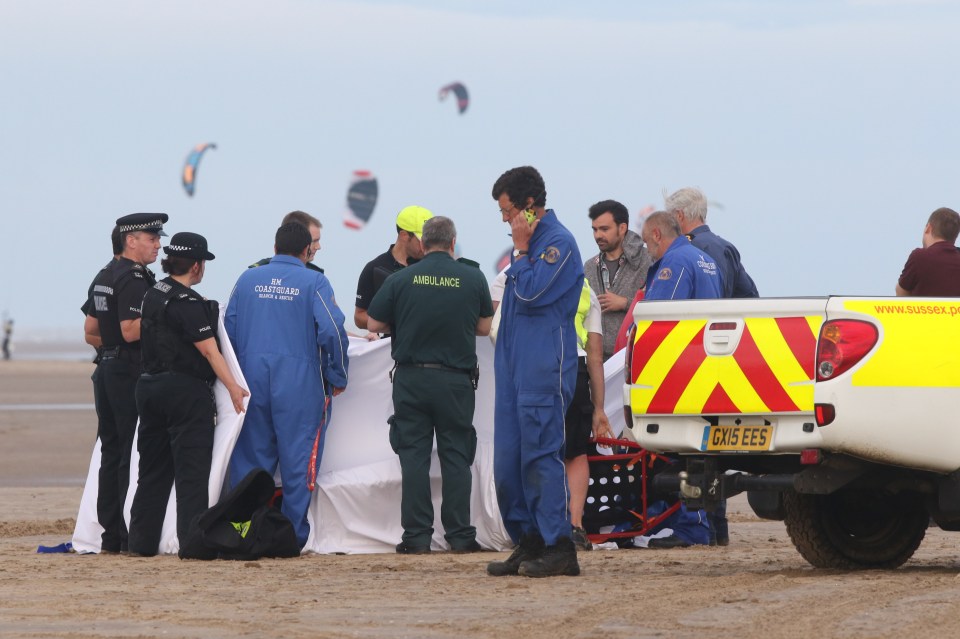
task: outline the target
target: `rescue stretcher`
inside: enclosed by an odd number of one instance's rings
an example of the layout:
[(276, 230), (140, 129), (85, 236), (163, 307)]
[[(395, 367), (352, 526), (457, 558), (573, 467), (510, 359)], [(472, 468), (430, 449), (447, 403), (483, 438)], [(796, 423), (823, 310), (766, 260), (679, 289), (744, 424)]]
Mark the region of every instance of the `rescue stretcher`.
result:
[[(590, 467), (590, 482), (584, 511), (583, 520), (588, 539), (595, 544), (632, 538), (648, 534), (679, 509), (681, 504), (675, 495), (655, 495), (652, 484), (653, 475), (674, 462), (664, 456), (648, 451), (635, 442), (626, 439), (592, 438), (591, 442), (621, 451), (610, 455), (588, 455), (587, 459)], [(666, 509), (653, 515), (648, 515), (649, 506), (658, 499), (670, 502)], [(614, 526), (614, 531), (603, 533), (598, 530)]]

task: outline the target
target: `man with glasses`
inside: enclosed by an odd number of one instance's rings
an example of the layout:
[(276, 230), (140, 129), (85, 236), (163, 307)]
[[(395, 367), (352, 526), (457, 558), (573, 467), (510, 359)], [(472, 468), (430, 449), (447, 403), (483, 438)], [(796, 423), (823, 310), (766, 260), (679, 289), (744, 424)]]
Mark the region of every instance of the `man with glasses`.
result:
[(577, 377), (577, 336), (574, 323), (584, 279), (581, 257), (572, 234), (561, 224), (553, 211), (545, 208), (546, 192), (543, 180), (536, 168), (525, 166), (506, 171), (493, 185), (492, 196), (498, 202), (502, 220), (510, 225), (514, 247), (513, 263), (507, 270), (495, 356), (496, 398), (494, 444), (494, 476), (500, 510), (508, 534), (519, 545), (507, 560), (491, 562), (486, 569), (493, 576), (516, 575), (538, 577), (580, 574), (567, 504), (564, 462), (564, 413), (572, 401)]
[(368, 317), (367, 310), (374, 296), (389, 275), (419, 261), (424, 255), (421, 239), (423, 225), (426, 220), (433, 217), (432, 212), (422, 206), (411, 205), (402, 209), (396, 217), (397, 240), (386, 251), (366, 264), (360, 275), (357, 288), (354, 320), (357, 327), (361, 329), (367, 329)]

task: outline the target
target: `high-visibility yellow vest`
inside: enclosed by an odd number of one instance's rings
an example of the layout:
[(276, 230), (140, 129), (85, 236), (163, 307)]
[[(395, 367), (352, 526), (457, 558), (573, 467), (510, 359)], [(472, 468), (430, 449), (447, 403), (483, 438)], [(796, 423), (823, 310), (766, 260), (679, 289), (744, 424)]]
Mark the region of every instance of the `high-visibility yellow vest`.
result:
[(588, 333), (584, 323), (587, 315), (590, 309), (590, 285), (585, 277), (579, 301), (575, 318), (575, 327), (579, 344), (581, 348), (585, 350)]

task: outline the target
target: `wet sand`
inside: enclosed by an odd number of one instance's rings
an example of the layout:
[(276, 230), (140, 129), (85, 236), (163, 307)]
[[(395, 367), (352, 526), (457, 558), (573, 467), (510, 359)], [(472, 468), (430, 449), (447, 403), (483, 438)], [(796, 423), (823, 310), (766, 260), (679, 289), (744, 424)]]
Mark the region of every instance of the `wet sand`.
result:
[[(740, 497), (731, 501), (731, 546), (724, 548), (595, 551), (580, 554), (582, 577), (539, 580), (486, 577), (484, 564), (507, 554), (402, 556), (390, 555), (318, 556), (251, 562), (191, 562), (172, 557), (144, 558), (65, 554), (35, 554), (38, 544), (53, 545), (70, 540), (96, 429), (88, 363), (0, 361), (0, 637), (289, 637), (530, 638), (597, 637), (732, 638), (952, 636), (960, 608), (960, 536), (932, 528), (915, 557), (899, 570), (846, 573), (811, 569), (793, 549), (781, 523), (757, 520)], [(22, 408), (31, 404), (46, 405), (44, 409)]]

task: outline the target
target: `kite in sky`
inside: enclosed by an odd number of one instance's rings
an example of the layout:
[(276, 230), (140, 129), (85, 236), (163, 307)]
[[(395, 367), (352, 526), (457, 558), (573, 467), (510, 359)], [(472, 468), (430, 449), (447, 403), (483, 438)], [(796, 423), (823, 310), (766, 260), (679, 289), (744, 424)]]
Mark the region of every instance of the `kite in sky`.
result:
[(376, 177), (368, 170), (355, 170), (347, 192), (347, 209), (344, 214), (344, 225), (351, 229), (358, 230), (362, 229), (372, 216), (378, 197), (378, 183)]
[(197, 145), (190, 153), (187, 157), (182, 172), (182, 184), (188, 196), (193, 197), (199, 162), (204, 154), (209, 149), (217, 149), (215, 143), (203, 143)]
[(462, 114), (466, 111), (469, 105), (469, 96), (466, 88), (461, 82), (454, 82), (441, 88), (439, 94), (439, 98), (442, 102), (449, 92), (453, 91), (457, 97), (459, 113)]

